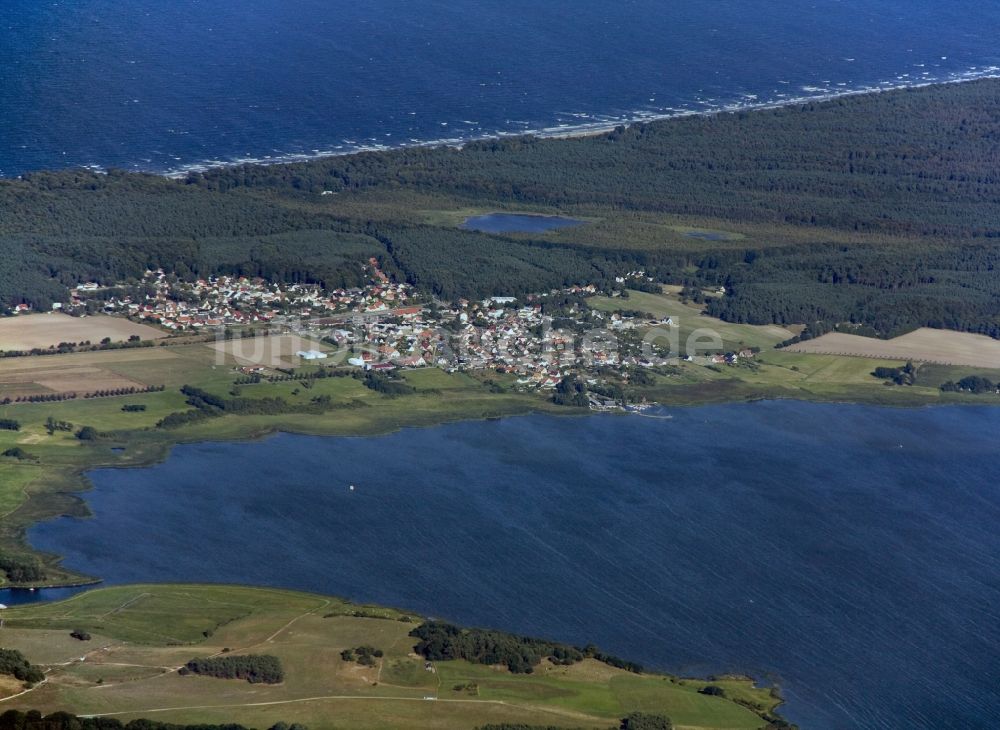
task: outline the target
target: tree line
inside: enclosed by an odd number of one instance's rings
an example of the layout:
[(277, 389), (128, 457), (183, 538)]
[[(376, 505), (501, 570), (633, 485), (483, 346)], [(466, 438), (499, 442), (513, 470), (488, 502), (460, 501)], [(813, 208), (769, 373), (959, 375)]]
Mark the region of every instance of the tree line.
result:
[[(137, 719), (124, 723), (116, 718), (104, 717), (79, 717), (67, 712), (61, 711), (45, 715), (36, 710), (23, 711), (10, 709), (0, 714), (0, 730), (250, 730), (244, 726), (235, 723), (221, 724), (197, 724), (185, 725), (161, 722), (145, 719)], [(297, 722), (291, 725), (281, 722), (271, 726), (268, 730), (308, 730)]]
[(378, 659), (384, 656), (383, 650), (368, 646), (360, 646), (353, 648), (349, 648), (342, 651), (340, 655), (342, 660), (346, 662), (356, 663), (363, 666), (375, 666)]
[(1000, 389), (1000, 383), (997, 383), (986, 377), (973, 375), (965, 377), (956, 382), (952, 381), (946, 382), (939, 387), (943, 392), (966, 392), (976, 394), (997, 393)]
[(313, 397), (307, 404), (289, 403), (284, 397), (269, 397), (256, 399), (238, 396), (229, 398), (217, 395), (191, 385), (183, 385), (181, 391), (187, 398), (187, 403), (194, 409), (169, 414), (156, 423), (157, 428), (170, 429), (192, 424), (207, 419), (227, 415), (278, 415), (288, 413), (322, 413), (333, 407), (332, 397), (325, 395)]

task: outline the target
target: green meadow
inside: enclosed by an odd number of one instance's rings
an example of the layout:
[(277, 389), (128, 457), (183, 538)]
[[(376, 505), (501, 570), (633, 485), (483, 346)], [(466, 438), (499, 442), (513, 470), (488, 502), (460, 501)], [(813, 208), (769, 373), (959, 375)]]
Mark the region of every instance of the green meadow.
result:
[(662, 320), (669, 317), (679, 329), (680, 341), (682, 345), (691, 335), (699, 330), (708, 330), (718, 333), (722, 340), (724, 350), (734, 350), (753, 347), (769, 348), (794, 336), (795, 332), (787, 328), (776, 326), (762, 326), (730, 323), (705, 315), (702, 308), (697, 305), (684, 303), (675, 295), (666, 292), (659, 294), (630, 290), (628, 298), (616, 297), (594, 297), (588, 300), (592, 308), (606, 312), (640, 311)]
[[(46, 682), (5, 703), (8, 707), (49, 712), (70, 707), (79, 715), (104, 714), (124, 720), (141, 717), (176, 723), (238, 722), (256, 728), (280, 721), (304, 723), (314, 730), (330, 728), (472, 728), (485, 723), (505, 722), (583, 728), (610, 728), (631, 711), (668, 715), (679, 728), (755, 729), (764, 727), (779, 703), (770, 690), (757, 688), (747, 679), (722, 679), (712, 683), (725, 689), (725, 697), (699, 693), (709, 682), (655, 674), (634, 674), (591, 660), (559, 667), (544, 659), (532, 674), (512, 674), (504, 668), (451, 661), (427, 663), (412, 651), (416, 640), (407, 635), (423, 619), (406, 611), (353, 604), (341, 599), (279, 590), (207, 585), (138, 585), (91, 590), (63, 602), (4, 610), (3, 642), (47, 669)], [(285, 681), (278, 685), (251, 685), (244, 681), (179, 675), (177, 669), (191, 659), (224, 654), (274, 654), (285, 669)], [(341, 650), (363, 645), (379, 648), (385, 654), (370, 668), (341, 658)], [(68, 633), (79, 628), (91, 634), (91, 641), (73, 640)]]

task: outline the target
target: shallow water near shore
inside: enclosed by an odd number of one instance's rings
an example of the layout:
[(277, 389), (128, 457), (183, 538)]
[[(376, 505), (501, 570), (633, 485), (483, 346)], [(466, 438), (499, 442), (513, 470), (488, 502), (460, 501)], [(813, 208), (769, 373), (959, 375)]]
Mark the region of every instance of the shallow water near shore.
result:
[(1000, 723), (1000, 637), (995, 616), (1000, 600), (1000, 472), (996, 460), (1000, 409), (948, 407), (916, 410), (787, 402), (670, 409), (671, 420), (609, 415), (577, 418), (534, 416), (406, 430), (381, 437), (342, 438), (278, 435), (257, 443), (207, 443), (178, 446), (166, 462), (148, 468), (91, 472), (95, 489), (85, 496), (96, 516), (88, 520), (63, 518), (37, 526), (29, 534), (34, 546), (65, 555), (67, 566), (114, 582), (216, 581), (300, 588), (405, 608), (453, 620), (599, 646), (652, 667), (684, 673), (742, 672), (780, 685), (789, 702), (783, 712), (806, 728), (991, 727)]

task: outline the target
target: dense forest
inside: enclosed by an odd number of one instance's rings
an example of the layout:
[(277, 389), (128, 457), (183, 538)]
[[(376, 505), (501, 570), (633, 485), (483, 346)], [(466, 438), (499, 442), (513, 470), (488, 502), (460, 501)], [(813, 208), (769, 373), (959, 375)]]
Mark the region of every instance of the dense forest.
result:
[[(983, 81), (846, 97), (794, 106), (645, 123), (577, 139), (508, 138), (470, 143), (459, 148), (421, 148), (365, 153), (288, 165), (221, 168), (178, 180), (132, 173), (40, 172), (0, 182), (0, 307), (26, 302), (42, 308), (65, 297), (65, 288), (87, 279), (111, 284), (160, 265), (184, 277), (234, 273), (337, 287), (358, 284), (362, 260), (375, 255), (388, 271), (443, 297), (518, 294), (571, 284), (612, 284), (619, 273), (641, 266), (662, 282), (726, 287), (726, 295), (710, 303), (710, 312), (727, 320), (756, 323), (857, 323), (885, 337), (919, 326), (945, 327), (1000, 336), (1000, 171), (1000, 80)], [(494, 236), (463, 230), (432, 212), (467, 208), (566, 212), (598, 222), (548, 236)], [(750, 233), (699, 241), (664, 231), (679, 220), (695, 220)]]

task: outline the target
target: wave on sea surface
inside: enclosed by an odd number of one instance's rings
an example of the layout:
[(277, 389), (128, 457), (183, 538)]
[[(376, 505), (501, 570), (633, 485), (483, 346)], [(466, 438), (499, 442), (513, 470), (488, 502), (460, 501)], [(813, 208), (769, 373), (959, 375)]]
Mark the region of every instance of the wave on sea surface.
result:
[[(700, 96), (679, 105), (640, 109), (617, 114), (594, 114), (583, 112), (562, 112), (556, 114), (554, 123), (546, 126), (533, 126), (525, 120), (505, 120), (509, 128), (486, 131), (474, 122), (463, 120), (455, 125), (466, 125), (466, 133), (427, 139), (410, 138), (397, 144), (381, 142), (374, 136), (362, 141), (343, 139), (341, 143), (312, 149), (307, 152), (281, 152), (276, 150), (270, 155), (236, 157), (227, 159), (208, 159), (164, 169), (144, 168), (137, 164), (137, 170), (177, 178), (220, 168), (253, 165), (263, 166), (294, 163), (367, 152), (408, 148), (459, 147), (471, 142), (522, 136), (534, 136), (540, 138), (567, 138), (606, 133), (619, 126), (660, 121), (698, 115), (708, 115), (780, 108), (852, 96), (946, 84), (962, 83), (989, 78), (1000, 78), (1000, 66), (973, 66), (964, 71), (937, 76), (926, 70), (918, 74), (900, 73), (891, 79), (872, 84), (849, 86), (844, 82), (825, 81), (821, 83), (799, 86), (800, 94), (774, 89), (769, 97), (762, 99), (760, 94), (741, 93), (724, 102), (716, 97)], [(102, 165), (92, 164), (83, 167), (100, 172), (105, 171)], [(778, 84), (790, 86), (790, 82), (778, 80)], [(925, 64), (915, 64), (916, 68), (924, 68)]]

